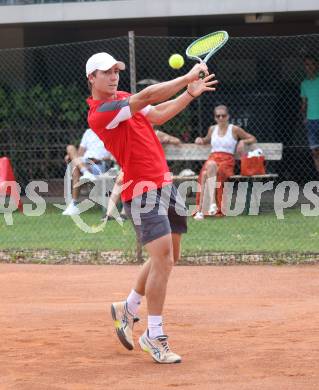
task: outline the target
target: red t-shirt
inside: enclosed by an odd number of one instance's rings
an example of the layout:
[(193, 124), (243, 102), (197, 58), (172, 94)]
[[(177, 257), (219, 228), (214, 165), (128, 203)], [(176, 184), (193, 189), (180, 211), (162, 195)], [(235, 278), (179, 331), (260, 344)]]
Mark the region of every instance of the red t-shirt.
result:
[(102, 100), (95, 100), (91, 97), (86, 100), (90, 108), (88, 115), (88, 123), (90, 127), (98, 136), (103, 142), (107, 150), (111, 152), (121, 167), (124, 173), (124, 178), (122, 194), (123, 201), (129, 201), (134, 197), (153, 189), (159, 188), (171, 182), (169, 171), (163, 149), (149, 121), (145, 116), (147, 108), (132, 115), (130, 111), (128, 99), (130, 94), (126, 92), (118, 91), (116, 95), (116, 99)]

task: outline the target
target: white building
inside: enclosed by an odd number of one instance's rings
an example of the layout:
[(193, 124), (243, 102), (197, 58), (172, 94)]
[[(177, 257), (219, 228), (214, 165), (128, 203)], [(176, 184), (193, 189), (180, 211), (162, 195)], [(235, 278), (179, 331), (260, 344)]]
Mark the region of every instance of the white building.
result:
[(128, 30), (134, 30), (136, 35), (163, 36), (199, 36), (217, 29), (226, 29), (233, 36), (280, 35), (286, 35), (307, 34), (319, 32), (319, 0), (225, 0), (221, 2), (210, 0), (127, 0), (83, 1), (65, 2), (56, 0), (0, 0), (0, 48), (34, 46), (66, 42), (90, 40), (127, 35)]

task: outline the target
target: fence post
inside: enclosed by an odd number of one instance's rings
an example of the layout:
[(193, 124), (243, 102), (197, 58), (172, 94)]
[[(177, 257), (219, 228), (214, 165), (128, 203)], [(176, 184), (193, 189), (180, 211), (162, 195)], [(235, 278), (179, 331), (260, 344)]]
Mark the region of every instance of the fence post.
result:
[(136, 71), (135, 52), (135, 36), (134, 31), (129, 31), (128, 35), (129, 39), (129, 52), (130, 72), (130, 88), (132, 94), (136, 93)]
[[(134, 31), (129, 31), (128, 35), (129, 39), (129, 51), (130, 73), (130, 87), (131, 93), (136, 93), (136, 72), (135, 51), (135, 36)], [(136, 239), (136, 255), (138, 262), (142, 262), (142, 248), (141, 244), (138, 239), (137, 241)]]

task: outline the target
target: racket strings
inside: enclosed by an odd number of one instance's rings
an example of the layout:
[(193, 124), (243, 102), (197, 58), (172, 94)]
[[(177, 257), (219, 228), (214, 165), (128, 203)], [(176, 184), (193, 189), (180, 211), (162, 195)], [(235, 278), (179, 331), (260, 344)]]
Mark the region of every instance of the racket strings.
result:
[(224, 43), (225, 38), (226, 38), (224, 33), (217, 33), (219, 34), (214, 34), (210, 36), (203, 37), (203, 38), (197, 41), (189, 48), (188, 53), (190, 55), (199, 57), (208, 53), (212, 50), (218, 47), (222, 44)]

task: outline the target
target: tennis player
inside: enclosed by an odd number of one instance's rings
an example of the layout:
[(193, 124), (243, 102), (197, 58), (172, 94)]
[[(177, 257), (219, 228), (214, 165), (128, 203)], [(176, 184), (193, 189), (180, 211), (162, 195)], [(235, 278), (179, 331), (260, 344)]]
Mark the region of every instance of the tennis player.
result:
[[(144, 245), (150, 259), (142, 266), (134, 287), (125, 301), (113, 303), (111, 307), (112, 316), (115, 322), (116, 331), (120, 341), (129, 350), (134, 349), (133, 327), (142, 298), (146, 294), (148, 314), (148, 327), (139, 339), (139, 343), (142, 349), (150, 354), (153, 359), (160, 363), (181, 363), (181, 357), (169, 349), (168, 338), (164, 333), (162, 314), (168, 279), (173, 265), (180, 256), (181, 234), (187, 232), (186, 213), (185, 205), (172, 183), (164, 152), (152, 125), (161, 125), (175, 116), (188, 106), (191, 101), (203, 93), (215, 90), (216, 81), (213, 74), (209, 75), (206, 64), (197, 64), (185, 75), (172, 80), (150, 86), (134, 95), (118, 90), (119, 73), (126, 68), (124, 63), (103, 52), (95, 54), (89, 58), (86, 64), (86, 74), (91, 95), (87, 100), (89, 106), (88, 123), (93, 130), (101, 139), (120, 165), (124, 174), (122, 192), (122, 199), (127, 216), (131, 218), (139, 240)], [(184, 90), (176, 99), (168, 100), (182, 90)], [(201, 71), (205, 73), (204, 79), (198, 78)]]

